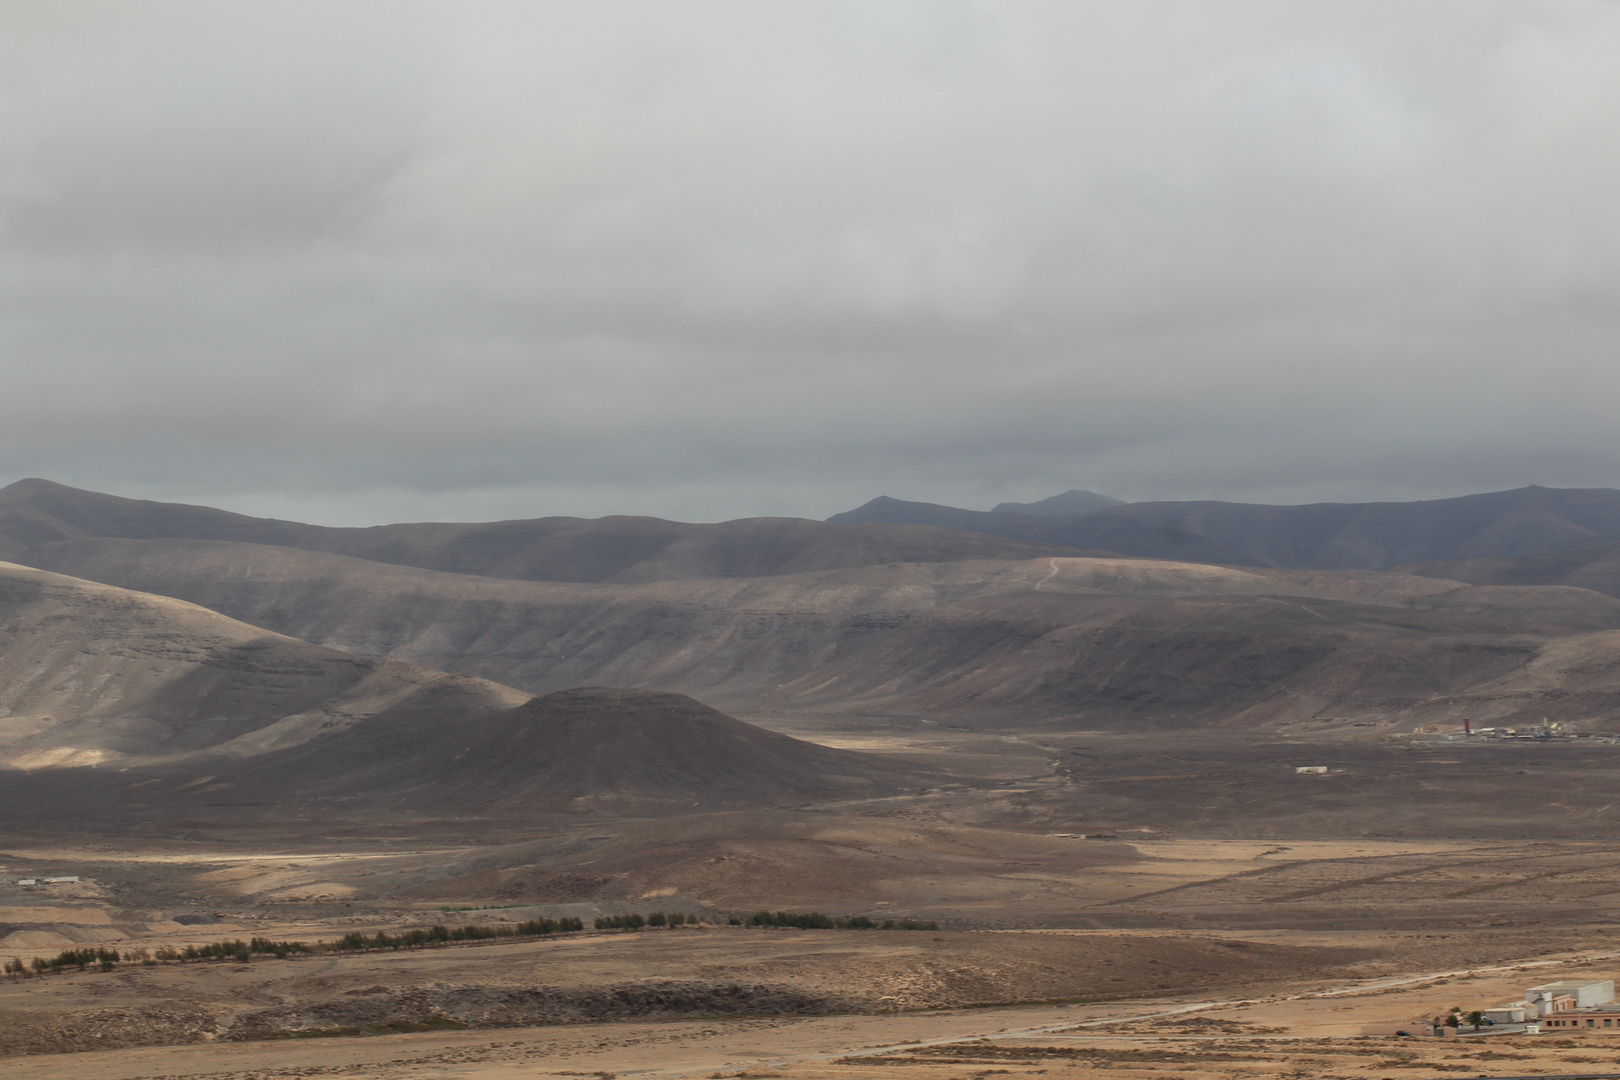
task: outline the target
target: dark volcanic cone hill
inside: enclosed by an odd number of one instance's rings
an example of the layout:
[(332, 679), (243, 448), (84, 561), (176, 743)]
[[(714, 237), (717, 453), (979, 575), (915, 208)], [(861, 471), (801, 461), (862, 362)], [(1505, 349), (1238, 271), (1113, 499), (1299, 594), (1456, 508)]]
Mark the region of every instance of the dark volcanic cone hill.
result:
[(636, 810), (780, 806), (894, 794), (940, 782), (939, 774), (882, 757), (805, 742), (745, 723), (681, 694), (590, 687), (554, 692), (503, 712), (468, 714), (454, 698), (433, 701), (422, 696), (340, 733), (247, 763), (222, 779), (218, 797), (224, 803), (296, 798), (327, 801), (340, 806), (376, 806), (394, 811), (456, 815), (513, 814), (536, 811)]
[(973, 559), (1022, 559), (1083, 554), (1068, 547), (914, 524), (835, 524), (795, 518), (753, 518), (715, 524), (688, 524), (652, 518), (620, 516), (597, 519), (558, 517), (485, 523), (411, 523), (362, 528), (332, 528), (247, 516), (205, 507), (127, 499), (29, 478), (0, 490), (0, 558), (12, 558), (38, 545), (93, 538), (137, 540), (209, 540), (275, 545), (345, 555), (377, 562), (465, 574), (525, 580), (576, 582), (637, 582), (677, 579), (740, 578), (863, 567), (898, 562), (944, 562)]

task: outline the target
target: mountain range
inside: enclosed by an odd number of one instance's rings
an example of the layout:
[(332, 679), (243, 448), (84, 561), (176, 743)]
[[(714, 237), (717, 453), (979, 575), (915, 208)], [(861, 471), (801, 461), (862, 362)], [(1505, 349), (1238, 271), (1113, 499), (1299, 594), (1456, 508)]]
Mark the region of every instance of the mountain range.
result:
[(206, 507), (127, 499), (29, 478), (0, 489), (0, 559), (46, 543), (88, 538), (213, 540), (284, 546), (432, 570), (515, 579), (578, 582), (632, 582), (689, 578), (749, 577), (905, 562), (933, 562), (1075, 554), (1066, 547), (906, 524), (870, 523), (844, 525), (789, 518), (753, 518), (717, 524), (688, 524), (646, 517), (546, 518), (488, 523), (412, 523), (360, 528), (337, 528), (251, 517)]
[(1126, 503), (1096, 506), (1094, 493), (1074, 491), (1037, 504), (1002, 504), (992, 511), (975, 511), (881, 497), (828, 520), (837, 523), (928, 524), (1034, 542), (1104, 550), (1120, 554), (1234, 565), (1305, 569), (1386, 569), (1406, 564), (1484, 558), (1515, 558), (1620, 541), (1620, 491), (1613, 489), (1561, 489), (1531, 486), (1513, 490), (1428, 501), (1278, 506), (1207, 501)]
[[(1258, 726), (1347, 718), (1378, 730), (1469, 715), (1481, 722), (1537, 722), (1544, 717), (1605, 729), (1620, 706), (1620, 674), (1612, 658), (1620, 626), (1620, 600), (1596, 590), (1556, 585), (1469, 583), (1468, 573), (1506, 575), (1500, 563), (1424, 564), (1413, 572), (1236, 567), (1099, 554), (921, 524), (786, 522), (766, 518), (704, 527), (632, 518), (334, 530), (115, 498), (33, 481), (0, 492), (14, 544), (34, 522), (33, 539), (96, 529), (142, 535), (50, 539), (13, 553), (14, 561), (67, 577), (185, 601), (265, 631), (353, 658), (384, 659), (482, 680), (530, 696), (594, 685), (686, 694), (741, 717), (941, 718), (957, 724), (1102, 728)], [(559, 524), (609, 551), (618, 571), (601, 580), (535, 580), (526, 574), (578, 575), (578, 548), (552, 546)], [(385, 534), (387, 560), (240, 539), (262, 535), (366, 551)], [(792, 537), (768, 558), (734, 558), (745, 535)], [(404, 564), (405, 559), (490, 567), (479, 575)], [(654, 533), (668, 540), (650, 554), (639, 544)]]

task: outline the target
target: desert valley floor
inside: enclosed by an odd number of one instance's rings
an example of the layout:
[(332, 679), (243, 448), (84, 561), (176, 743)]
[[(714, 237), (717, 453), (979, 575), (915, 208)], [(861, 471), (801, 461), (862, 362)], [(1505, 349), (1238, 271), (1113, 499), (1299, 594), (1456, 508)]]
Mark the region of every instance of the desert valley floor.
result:
[[(90, 842), (41, 828), (13, 837), (1, 859), (6, 877), (79, 877), (82, 881), (0, 891), (9, 954), (110, 945), (126, 953), (253, 937), (310, 942), (440, 923), (492, 926), (551, 916), (682, 910), (702, 924), (422, 948), (77, 970), (0, 983), (8, 1077), (348, 1077), (713, 1076), (952, 1078), (989, 1075), (1254, 1077), (1505, 1076), (1620, 1071), (1620, 1044), (1611, 1036), (1466, 1036), (1459, 1040), (1360, 1037), (1362, 1025), (1490, 1006), (1550, 978), (1611, 977), (1620, 965), (1620, 844), (1604, 836), (1607, 809), (1580, 794), (1606, 764), (1603, 747), (1408, 747), (1397, 754), (1365, 743), (1271, 740), (1260, 754), (1155, 754), (1138, 740), (898, 730), (820, 738), (938, 765), (945, 756), (976, 776), (924, 793), (838, 805), (664, 817), (485, 823), (474, 837), (442, 820), (413, 829), (349, 824), (290, 842), (274, 822), (221, 828), (180, 822), (170, 834)], [(940, 930), (789, 930), (727, 925), (759, 907), (935, 920)], [(1533, 814), (1492, 818), (1493, 775), (1546, 776), (1545, 804), (1584, 827), (1538, 837)], [(1186, 791), (1210, 800), (1235, 787), (1267, 835), (1222, 836), (1186, 817)], [(1460, 817), (1429, 819), (1450, 837), (1424, 836), (1409, 810), (1392, 811), (1380, 782), (1434, 788)], [(1327, 836), (1316, 817), (1324, 804), (1360, 806), (1360, 837)], [(1112, 771), (1064, 764), (1084, 753), (1106, 754)], [(1292, 763), (1310, 761), (1342, 771), (1301, 777)], [(1357, 776), (1366, 790), (1329, 791)]]

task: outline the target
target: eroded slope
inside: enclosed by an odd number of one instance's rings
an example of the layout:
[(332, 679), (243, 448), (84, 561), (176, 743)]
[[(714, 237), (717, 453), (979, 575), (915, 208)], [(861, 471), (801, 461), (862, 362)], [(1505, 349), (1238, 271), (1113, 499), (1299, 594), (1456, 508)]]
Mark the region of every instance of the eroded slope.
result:
[(451, 676), (399, 661), (350, 655), (250, 626), (186, 602), (0, 563), (0, 762), (19, 768), (172, 761), (200, 754), (246, 756), (297, 743), (399, 705), (437, 684), (453, 683), (472, 709), (511, 708), (529, 695), (479, 679)]
[(438, 573), (289, 549), (217, 542), (84, 540), (36, 547), (26, 556), (40, 566), (186, 599), (306, 640), (488, 678), (538, 693), (591, 683), (683, 692), (745, 716), (805, 712), (951, 717), (955, 721), (1095, 725), (1277, 724), (1315, 716), (1349, 716), (1404, 726), (1437, 720), (1596, 722), (1620, 708), (1620, 667), (1615, 650), (1620, 600), (1574, 588), (1466, 587), (1457, 582), (1388, 572), (1263, 570), (1124, 559), (1058, 558), (889, 565), (783, 576), (619, 584), (540, 583)]

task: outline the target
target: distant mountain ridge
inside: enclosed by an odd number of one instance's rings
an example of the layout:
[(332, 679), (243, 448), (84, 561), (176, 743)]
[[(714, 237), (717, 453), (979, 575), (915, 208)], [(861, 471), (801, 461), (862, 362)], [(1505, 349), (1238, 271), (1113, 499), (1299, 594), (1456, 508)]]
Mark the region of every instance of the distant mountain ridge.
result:
[(33, 548), (27, 557), (54, 572), (180, 598), (278, 632), (347, 651), (480, 677), (540, 695), (590, 684), (684, 693), (738, 716), (905, 716), (977, 726), (1037, 722), (1084, 729), (1175, 728), (1213, 724), (1253, 727), (1351, 717), (1376, 725), (1445, 722), (1466, 715), (1481, 723), (1534, 723), (1544, 717), (1606, 731), (1620, 705), (1620, 599), (1579, 588), (1477, 588), (1446, 579), (1388, 572), (1243, 569), (1155, 560), (1072, 558), (890, 565), (771, 578), (686, 580), (633, 584), (528, 582), (454, 575), (301, 550), (216, 541), (81, 540)]
[(1043, 515), (989, 511), (974, 511), (935, 504), (904, 501), (881, 496), (854, 510), (832, 516), (828, 522), (849, 523), (925, 524), (1040, 543), (1055, 544), (1074, 549), (1072, 555), (1091, 549), (1141, 557), (1228, 565), (1262, 565), (1244, 551), (1184, 529), (1112, 516), (1111, 509), (1080, 515)]
[(1086, 490), (1072, 489), (1063, 493), (1030, 503), (1003, 502), (992, 509), (994, 513), (1019, 513), (1051, 516), (1087, 513), (1126, 504), (1124, 500)]
[[(175, 525), (311, 529), (315, 544), (400, 539), (400, 561), (219, 539), (85, 537), (35, 544), (13, 560), (72, 578), (170, 597), (338, 651), (296, 664), (313, 672), (351, 667), (368, 655), (494, 681), (535, 695), (587, 684), (686, 693), (745, 718), (801, 714), (940, 717), (969, 722), (1101, 727), (1247, 726), (1354, 716), (1371, 724), (1440, 722), (1460, 708), (1479, 722), (1516, 723), (1541, 717), (1592, 726), (1620, 713), (1620, 598), (1566, 585), (1598, 584), (1608, 565), (1601, 544), (1552, 561), (1457, 564), (1485, 588), (1461, 584), (1440, 561), (1417, 564), (1426, 576), (1365, 570), (1238, 568), (1208, 561), (1085, 557), (1082, 551), (924, 525), (793, 523), (792, 543), (749, 555), (748, 540), (782, 519), (735, 523), (737, 530), (652, 522), (673, 540), (647, 551), (636, 546), (648, 519), (517, 523), (517, 541), (467, 525), (323, 530), (44, 486), (44, 500), (11, 497), (12, 523), (79, 528), (41, 506), (60, 496), (79, 523), (130, 531)], [(1537, 489), (1427, 504), (1248, 508), (1214, 503), (1210, 518), (1260, 511), (1260, 527), (1305, 511), (1326, 519), (1317, 534), (1260, 528), (1258, 535), (1288, 553), (1283, 540), (1307, 551), (1360, 529), (1395, 529), (1391, 559), (1409, 553), (1559, 537), (1547, 515), (1592, 532), (1615, 493)], [(1179, 528), (1120, 515), (1169, 506), (1186, 518), (1207, 504), (1132, 504), (1067, 518), (933, 508), (933, 511), (1052, 527), (1102, 523), (1120, 539), (1255, 555)], [(153, 665), (113, 650), (118, 636), (85, 640), (62, 653), (63, 673), (0, 719), (13, 726), (24, 715), (60, 718), (53, 687), (85, 687), (110, 670), (136, 689)], [(284, 639), (275, 651), (199, 649), (182, 687), (240, 686), (254, 697), (283, 691), (298, 644)], [(169, 736), (151, 725), (124, 726), (131, 709), (86, 705), (106, 739), (48, 741), (98, 754), (166, 755)], [(619, 567), (611, 580), (515, 580), (406, 565), (403, 558), (481, 559), (506, 570), (578, 567), (557, 552), (595, 554), (598, 568)], [(48, 611), (15, 633), (14, 686), (32, 679)], [(244, 732), (313, 714), (326, 694), (306, 704), (252, 706)], [(534, 541), (540, 529), (564, 522), (577, 549)], [(933, 560), (879, 561), (916, 538)], [(220, 663), (263, 680), (214, 682)], [(983, 549), (1043, 554), (965, 560), (960, 554)], [(769, 574), (768, 568), (827, 562), (829, 569)], [(129, 522), (94, 521), (95, 513), (134, 509)], [(149, 648), (166, 651), (177, 635), (159, 627)], [(218, 743), (205, 727), (184, 738), (200, 748)], [(877, 504), (890, 513), (911, 513), (898, 499)], [(238, 711), (209, 705), (199, 719)]]
[(206, 507), (123, 498), (28, 478), (0, 489), (0, 558), (9, 559), (43, 544), (88, 539), (227, 541), (296, 548), (445, 572), (524, 580), (578, 582), (636, 582), (673, 579), (753, 577), (910, 562), (1037, 558), (1077, 554), (1065, 546), (901, 523), (832, 524), (796, 518), (753, 518), (715, 524), (689, 524), (647, 517), (618, 516), (595, 519), (560, 517), (480, 523), (409, 523), (342, 529), (254, 517)]
[(878, 497), (858, 509), (829, 517), (832, 522), (921, 522), (1029, 541), (1111, 551), (1132, 556), (1291, 569), (1385, 569), (1406, 564), (1482, 558), (1518, 558), (1620, 540), (1620, 489), (1556, 489), (1534, 485), (1507, 491), (1416, 502), (1334, 503), (1282, 506), (1211, 501), (1127, 503), (1074, 514), (1031, 513), (1008, 510), (978, 511)]
[(1282, 569), (1387, 569), (1408, 564), (1489, 558), (1520, 558), (1620, 542), (1620, 490), (1530, 487), (1441, 500), (1280, 506), (1209, 501), (1126, 503), (1080, 489), (1028, 504), (1005, 503), (988, 512), (881, 497), (822, 522), (792, 518), (752, 518), (714, 524), (691, 524), (646, 517), (543, 518), (482, 523), (410, 523), (339, 529), (243, 515), (207, 507), (127, 499), (30, 478), (0, 489), (0, 559), (44, 545), (83, 538), (228, 541), (296, 548), (453, 573), (537, 581), (633, 583), (646, 581), (773, 576), (900, 563), (1111, 555)]

